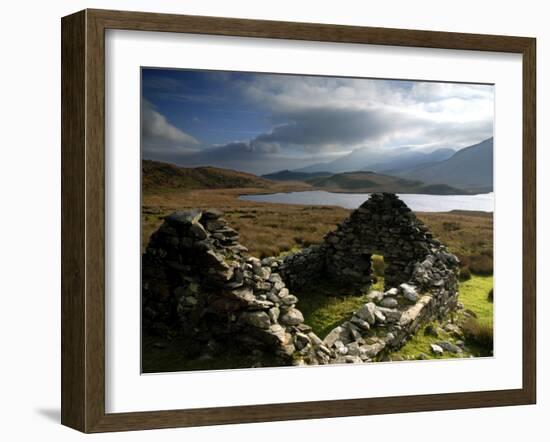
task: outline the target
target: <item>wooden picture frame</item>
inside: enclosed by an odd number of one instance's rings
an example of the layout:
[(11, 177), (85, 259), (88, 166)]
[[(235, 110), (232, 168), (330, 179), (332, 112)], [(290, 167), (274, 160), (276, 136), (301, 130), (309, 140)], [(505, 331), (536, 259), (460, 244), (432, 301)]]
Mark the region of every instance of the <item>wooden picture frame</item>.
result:
[[(534, 38), (301, 23), (100, 10), (84, 10), (62, 19), (62, 405), (62, 424), (84, 432), (99, 432), (316, 418), (529, 404), (536, 401), (536, 158), (536, 42)], [(523, 75), (523, 275), (523, 380), (521, 389), (470, 392), (258, 405), (106, 414), (105, 407), (105, 139), (105, 29), (153, 31), (297, 40), (516, 53), (522, 55)]]

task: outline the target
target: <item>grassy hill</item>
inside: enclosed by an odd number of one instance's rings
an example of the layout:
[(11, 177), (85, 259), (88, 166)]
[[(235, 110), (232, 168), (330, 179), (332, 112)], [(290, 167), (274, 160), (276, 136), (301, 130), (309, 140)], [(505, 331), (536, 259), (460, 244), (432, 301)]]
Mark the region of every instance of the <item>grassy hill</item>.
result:
[(254, 187), (255, 188), (266, 188), (271, 186), (272, 182), (252, 174), (225, 169), (210, 167), (185, 168), (172, 164), (149, 160), (142, 160), (142, 188), (145, 193), (179, 190), (205, 189), (238, 188)]
[(356, 172), (347, 172), (329, 176), (315, 177), (304, 180), (313, 186), (332, 191), (363, 192), (367, 193), (372, 192), (418, 193), (443, 195), (462, 194), (469, 193), (462, 190), (443, 184), (433, 184), (427, 185), (418, 180), (413, 180), (376, 173), (368, 171), (360, 171)]

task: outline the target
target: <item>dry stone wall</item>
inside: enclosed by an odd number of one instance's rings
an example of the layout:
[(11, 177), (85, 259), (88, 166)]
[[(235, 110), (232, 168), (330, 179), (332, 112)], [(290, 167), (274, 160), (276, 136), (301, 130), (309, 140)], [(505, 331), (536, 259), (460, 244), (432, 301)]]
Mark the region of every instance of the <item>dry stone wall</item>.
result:
[[(434, 318), (442, 318), (457, 306), (458, 259), (436, 240), (405, 204), (393, 194), (374, 194), (334, 231), (326, 235), (322, 243), (281, 258), (267, 258), (261, 261), (248, 255), (247, 249), (238, 242), (238, 233), (228, 225), (217, 210), (177, 212), (165, 218), (163, 225), (152, 236), (143, 258), (143, 325), (149, 330), (162, 333), (175, 331), (194, 340), (200, 348), (230, 345), (255, 354), (259, 365), (311, 365), (333, 363), (367, 362), (380, 359), (387, 353), (402, 346), (423, 323)], [(344, 287), (364, 291), (372, 282), (372, 254), (383, 254), (386, 263), (384, 292), (371, 291), (369, 301), (321, 340), (304, 322), (297, 297), (290, 292), (325, 277), (332, 278)]]
[(318, 364), (316, 353), (325, 351), (327, 362), (330, 351), (323, 346), (321, 341), (304, 322), (303, 314), (296, 308), (297, 298), (290, 293), (280, 275), (267, 266), (263, 266), (259, 259), (247, 255), (247, 249), (238, 242), (239, 234), (228, 226), (221, 213), (215, 210), (178, 212), (168, 215), (158, 231), (154, 233), (142, 258), (142, 280), (143, 326), (149, 331), (163, 334), (176, 333), (191, 339), (198, 349), (217, 348), (238, 348), (244, 353), (254, 352), (258, 365), (268, 364), (287, 365), (294, 363), (297, 352), (305, 363)]

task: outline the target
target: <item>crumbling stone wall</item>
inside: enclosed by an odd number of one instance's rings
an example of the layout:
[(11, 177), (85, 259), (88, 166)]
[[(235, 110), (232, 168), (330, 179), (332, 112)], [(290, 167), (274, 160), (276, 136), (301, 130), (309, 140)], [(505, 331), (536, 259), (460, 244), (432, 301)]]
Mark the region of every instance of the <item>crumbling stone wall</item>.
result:
[[(334, 231), (326, 235), (323, 243), (280, 258), (267, 258), (261, 261), (247, 255), (247, 249), (238, 242), (238, 233), (228, 226), (217, 210), (177, 212), (167, 217), (161, 227), (152, 236), (143, 258), (143, 324), (147, 329), (161, 333), (174, 330), (196, 341), (199, 347), (229, 346), (255, 352), (259, 364), (309, 365), (350, 362), (367, 362), (380, 359), (384, 354), (400, 347), (426, 321), (444, 316), (457, 307), (457, 289), (458, 259), (434, 238), (404, 203), (393, 194), (374, 194)], [(368, 301), (346, 321), (335, 328), (322, 341), (304, 322), (297, 298), (289, 291), (328, 276), (347, 287), (352, 286), (362, 290), (369, 286), (372, 280), (371, 254), (382, 254), (386, 261), (384, 292), (370, 292)]]
[[(391, 288), (410, 280), (418, 263), (422, 262), (433, 250), (442, 247), (425, 226), (406, 205), (395, 194), (385, 193), (375, 193), (332, 232), (326, 235), (322, 244), (308, 248), (282, 258), (279, 262), (280, 272), (293, 288), (306, 285), (312, 280), (323, 276), (334, 279), (343, 284), (360, 289), (371, 284), (373, 273), (371, 259), (372, 254), (383, 255), (385, 264), (385, 288)], [(430, 276), (425, 282), (430, 283)]]
[[(334, 231), (325, 236), (323, 243), (310, 250), (306, 249), (278, 260), (277, 265), (284, 280), (292, 283), (291, 287), (297, 288), (326, 277), (336, 280), (344, 287), (354, 287), (358, 294), (370, 286), (373, 276), (371, 258), (373, 254), (383, 255), (386, 266), (384, 272), (385, 292), (370, 292), (370, 301), (353, 314), (352, 318), (332, 330), (325, 338), (324, 343), (332, 351), (331, 362), (355, 362), (371, 360), (400, 347), (413, 335), (422, 324), (434, 318), (442, 318), (457, 306), (458, 290), (458, 259), (429, 232), (427, 228), (394, 193), (373, 194)], [(294, 265), (297, 260), (301, 265)]]
[(303, 314), (296, 308), (297, 298), (291, 294), (279, 274), (261, 263), (259, 259), (246, 255), (247, 249), (238, 242), (238, 232), (228, 226), (221, 213), (215, 210), (178, 212), (169, 215), (159, 229), (152, 236), (142, 259), (142, 295), (143, 327), (149, 331), (163, 334), (171, 332), (190, 338), (197, 349), (216, 348), (230, 348), (247, 353), (254, 351), (259, 364), (289, 365), (299, 360), (309, 364), (318, 363), (316, 353), (322, 342), (304, 322)]

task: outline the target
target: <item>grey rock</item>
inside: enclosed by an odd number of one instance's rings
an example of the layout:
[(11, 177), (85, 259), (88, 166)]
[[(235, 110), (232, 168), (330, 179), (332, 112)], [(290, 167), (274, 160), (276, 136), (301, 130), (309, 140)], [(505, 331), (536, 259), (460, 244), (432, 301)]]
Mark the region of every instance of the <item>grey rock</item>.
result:
[(323, 341), (314, 333), (313, 332), (309, 332), (307, 335), (310, 339), (313, 345), (318, 346), (323, 345)]
[(395, 298), (391, 297), (385, 297), (380, 303), (379, 305), (383, 307), (390, 308), (394, 308), (398, 306), (398, 302)]
[(271, 268), (269, 267), (258, 267), (253, 270), (255, 274), (264, 280), (268, 280), (268, 279), (270, 276), (271, 272)]
[(267, 294), (267, 299), (272, 302), (276, 304), (280, 303), (281, 301), (281, 299), (276, 295), (272, 292), (271, 292)]
[(430, 344), (430, 348), (432, 353), (436, 355), (443, 355), (444, 351), (442, 347), (436, 344)]
[(330, 331), (327, 335), (323, 341), (325, 346), (329, 347), (327, 348), (333, 347), (336, 341), (340, 341), (344, 343), (350, 342), (350, 334), (348, 329), (341, 326), (337, 326), (337, 327)]
[(392, 323), (397, 322), (401, 319), (402, 315), (401, 311), (397, 309), (381, 307), (377, 307), (377, 310), (381, 312), (385, 317), (387, 322), (391, 322)]
[(370, 301), (377, 303), (381, 301), (383, 299), (384, 295), (383, 293), (379, 291), (373, 290), (367, 296)]
[(280, 318), (280, 322), (285, 325), (297, 325), (305, 321), (301, 312), (295, 308), (291, 308), (285, 312)]
[(380, 309), (376, 309), (374, 313), (374, 314), (376, 321), (376, 322), (385, 323), (386, 321), (386, 317), (382, 312)]
[(202, 240), (207, 238), (208, 237), (208, 233), (200, 223), (193, 223), (190, 227), (190, 232), (193, 236), (199, 240)]
[(281, 300), (283, 304), (288, 305), (292, 305), (297, 303), (298, 302), (298, 298), (296, 296), (292, 295), (290, 295), (283, 297)]
[(404, 283), (399, 286), (401, 292), (405, 298), (412, 302), (416, 302), (418, 297), (418, 295), (417, 291), (415, 287), (409, 284)]
[(275, 307), (273, 307), (267, 311), (271, 322), (276, 323), (278, 320), (280, 313), (280, 312), (279, 308)]
[(281, 277), (280, 274), (276, 273), (272, 273), (269, 278), (269, 282), (273, 283), (277, 283), (277, 282), (281, 283), (283, 282)]
[(310, 338), (306, 335), (302, 333), (298, 332), (295, 335), (295, 340), (294, 344), (297, 350), (301, 350), (310, 344), (311, 342)]
[[(289, 296), (289, 291), (286, 287), (282, 287), (284, 288), (281, 288), (277, 295), (280, 298), (284, 298), (288, 296)], [(275, 286), (274, 288), (276, 288)]]
[(448, 332), (450, 334), (458, 338), (462, 338), (463, 336), (463, 332), (461, 328), (457, 325), (452, 323), (448, 323), (444, 326), (444, 330)]
[(376, 306), (374, 303), (370, 302), (365, 304), (354, 314), (358, 317), (368, 322), (371, 326), (374, 325), (375, 321), (375, 316)]
[(248, 303), (255, 301), (255, 297), (252, 289), (248, 287), (242, 287), (244, 288), (235, 289), (229, 292), (229, 296), (238, 300)]
[(269, 331), (272, 335), (276, 337), (279, 343), (284, 344), (286, 343), (287, 339), (287, 335), (284, 328), (279, 324), (274, 324), (270, 326)]
[(361, 363), (363, 362), (361, 358), (359, 356), (347, 355), (344, 358), (345, 362), (348, 363)]
[(263, 329), (267, 329), (271, 327), (271, 322), (269, 316), (266, 312), (262, 311), (254, 311), (252, 312), (243, 312), (241, 315), (241, 320), (242, 322), (255, 327)]
[(203, 212), (202, 217), (207, 220), (212, 220), (217, 219), (223, 216), (223, 212), (217, 209), (208, 209)]
[(385, 347), (385, 344), (382, 342), (376, 342), (372, 344), (366, 344), (359, 347), (360, 353), (364, 355), (364, 357), (370, 358), (374, 357), (380, 353)]
[(169, 224), (176, 225), (188, 226), (195, 223), (199, 221), (202, 215), (202, 211), (194, 210), (192, 211), (185, 211), (175, 212), (167, 216), (165, 219)]
[(370, 329), (370, 324), (366, 321), (354, 315), (350, 320), (350, 322), (351, 322), (361, 329), (366, 331)]
[(445, 341), (441, 341), (436, 344), (444, 350), (453, 353), (462, 353), (462, 349), (458, 346), (452, 343)]
[(333, 347), (335, 348), (336, 352), (342, 355), (346, 355), (348, 352), (348, 348), (344, 345), (342, 341), (338, 340), (334, 342)]

